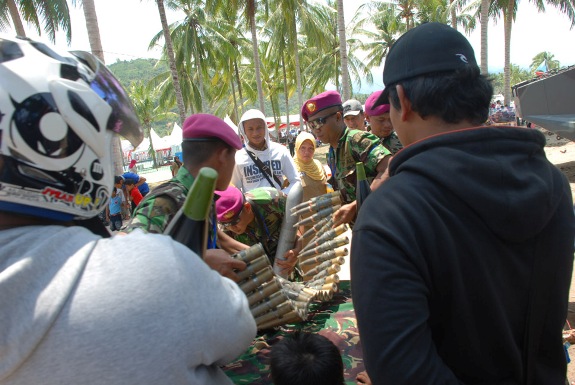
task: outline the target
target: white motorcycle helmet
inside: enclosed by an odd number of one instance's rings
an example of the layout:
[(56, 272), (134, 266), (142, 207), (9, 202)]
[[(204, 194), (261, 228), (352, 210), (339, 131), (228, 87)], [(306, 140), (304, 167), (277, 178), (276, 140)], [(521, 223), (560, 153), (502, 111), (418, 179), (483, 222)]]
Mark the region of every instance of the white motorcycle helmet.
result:
[(115, 132), (127, 139), (135, 146), (141, 142), (143, 135), (137, 116), (125, 91), (117, 80), (104, 64), (91, 54), (86, 52), (59, 53), (42, 43), (20, 38), (0, 37), (0, 211), (5, 211), (63, 221), (93, 218), (105, 208), (113, 187), (113, 172), (111, 152), (112, 139)]

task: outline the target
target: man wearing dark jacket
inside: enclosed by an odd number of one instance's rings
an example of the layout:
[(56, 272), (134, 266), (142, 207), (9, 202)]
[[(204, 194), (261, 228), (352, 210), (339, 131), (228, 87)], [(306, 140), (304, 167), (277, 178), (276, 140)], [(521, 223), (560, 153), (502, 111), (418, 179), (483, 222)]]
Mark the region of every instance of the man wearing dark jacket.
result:
[(377, 103), (389, 103), (392, 123), (404, 147), (394, 158), (389, 167), (390, 178), (365, 201), (354, 228), (351, 255), (352, 290), (367, 371), (374, 384), (531, 384), (564, 385), (566, 373), (566, 359), (562, 344), (562, 328), (565, 322), (572, 269), (575, 228), (571, 192), (565, 176), (547, 160), (544, 152), (545, 138), (539, 132), (515, 127), (480, 127), (487, 117), (493, 87), (479, 71), (472, 47), (462, 34), (444, 24), (428, 23), (411, 30), (398, 39), (387, 56), (383, 76), (386, 90)]

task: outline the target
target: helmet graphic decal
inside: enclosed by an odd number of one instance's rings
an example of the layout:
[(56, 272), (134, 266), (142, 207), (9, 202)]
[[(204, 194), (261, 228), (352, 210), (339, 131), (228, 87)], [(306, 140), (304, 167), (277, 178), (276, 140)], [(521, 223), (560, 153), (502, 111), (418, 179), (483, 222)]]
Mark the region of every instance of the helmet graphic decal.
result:
[(48, 93), (32, 95), (20, 103), (11, 99), (15, 109), (10, 126), (8, 147), (12, 150), (12, 156), (24, 153), (27, 157), (26, 161), (34, 165), (41, 165), (44, 169), (48, 168), (54, 171), (67, 169), (76, 163), (81, 156), (84, 145), (83, 141), (79, 138), (63, 119), (55, 105), (52, 95)]

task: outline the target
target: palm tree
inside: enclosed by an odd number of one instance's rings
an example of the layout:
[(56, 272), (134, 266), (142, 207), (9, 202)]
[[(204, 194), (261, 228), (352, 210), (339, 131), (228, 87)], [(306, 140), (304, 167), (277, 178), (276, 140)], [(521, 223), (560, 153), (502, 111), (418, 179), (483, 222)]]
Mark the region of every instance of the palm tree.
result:
[(343, 100), (347, 100), (350, 99), (351, 91), (349, 80), (348, 62), (347, 47), (347, 41), (346, 37), (345, 28), (344, 11), (343, 0), (337, 0), (337, 22), (339, 38), (339, 46), (341, 61), (342, 94)]
[[(239, 44), (245, 44), (246, 40), (237, 28), (219, 15), (209, 15), (206, 11), (206, 6), (200, 0), (180, 0), (177, 7), (186, 14), (184, 19), (171, 25), (171, 36), (176, 62), (176, 66), (183, 95), (184, 106), (193, 112), (198, 111), (209, 112), (216, 103), (219, 110), (222, 105), (218, 103), (223, 97), (228, 97), (236, 65), (240, 59)], [(159, 84), (162, 90), (160, 101), (164, 103), (172, 99), (173, 88), (165, 80), (166, 74), (162, 74), (154, 80), (155, 84)], [(237, 104), (234, 91), (231, 99), (224, 107), (229, 115), (232, 102)], [(162, 36), (160, 32), (151, 39), (150, 46), (156, 45)], [(205, 85), (211, 83), (211, 87)]]
[(33, 26), (38, 34), (41, 35), (43, 30), (47, 34), (51, 42), (55, 43), (56, 33), (60, 28), (65, 32), (67, 43), (71, 43), (71, 27), (69, 10), (68, 5), (66, 0), (39, 1), (32, 0), (0, 0), (0, 30), (6, 31), (11, 21), (18, 36), (26, 36), (22, 20)]
[(253, 57), (255, 68), (256, 83), (258, 92), (258, 98), (260, 106), (260, 110), (265, 114), (265, 110), (263, 90), (261, 76), (261, 60), (259, 54), (258, 42), (256, 28), (256, 0), (247, 0), (246, 12), (248, 15), (251, 34), (252, 38), (253, 52)]
[[(396, 8), (394, 4), (375, 2), (363, 4), (358, 10), (352, 21), (355, 27), (354, 35), (365, 36), (366, 38), (361, 44), (361, 49), (367, 53), (368, 60), (367, 67), (371, 69), (378, 67), (382, 64), (390, 49), (400, 35), (407, 31), (407, 27), (400, 18), (397, 18)], [(356, 23), (353, 22), (357, 19)]]
[[(272, 11), (268, 18), (263, 30), (264, 35), (270, 39), (270, 54), (276, 56), (276, 62), (280, 62), (284, 70), (295, 72), (289, 78), (295, 77), (295, 84), (297, 92), (298, 106), (303, 105), (302, 70), (300, 56), (300, 46), (301, 42), (299, 38), (300, 33), (308, 37), (317, 45), (327, 44), (329, 40), (326, 36), (326, 26), (318, 22), (315, 16), (315, 10), (316, 4), (302, 0), (276, 0), (271, 7)], [(286, 72), (284, 84), (284, 92), (286, 96), (286, 103), (289, 101), (288, 94), (292, 87), (288, 85)], [(286, 114), (289, 119), (289, 104), (286, 104)], [(300, 126), (304, 122), (300, 116)]]
[[(303, 58), (305, 89), (311, 93), (323, 92), (327, 83), (330, 82), (334, 84), (339, 91), (342, 88), (340, 83), (342, 71), (342, 67), (340, 51), (340, 43), (337, 25), (337, 13), (334, 7), (318, 4), (312, 10), (315, 18), (320, 24), (325, 26), (324, 36), (328, 42), (316, 45), (314, 40), (304, 36), (303, 43), (306, 48), (306, 54)], [(348, 55), (348, 69), (356, 83), (361, 87), (361, 79), (365, 78), (369, 84), (373, 81), (371, 72), (365, 63), (354, 54), (360, 48), (357, 44), (357, 40), (349, 40), (348, 43), (354, 43), (356, 46), (350, 44), (351, 49)]]
[(544, 51), (540, 53), (533, 57), (532, 62), (530, 66), (531, 71), (533, 72), (543, 63), (545, 64), (547, 71), (554, 69), (560, 68), (560, 63), (558, 60), (554, 59), (554, 55), (549, 52)]
[(129, 95), (134, 105), (135, 110), (140, 120), (140, 122), (145, 129), (150, 140), (149, 154), (151, 155), (153, 162), (153, 167), (157, 168), (156, 154), (153, 146), (153, 142), (151, 133), (152, 127), (152, 123), (168, 118), (176, 117), (178, 114), (163, 109), (158, 102), (158, 89), (144, 84), (140, 80), (132, 84), (129, 90)]
[(105, 63), (104, 53), (102, 47), (100, 34), (96, 11), (95, 7), (94, 0), (72, 0), (72, 3), (74, 6), (81, 2), (84, 13), (90, 46), (92, 54), (98, 57), (101, 61)]
[[(75, 6), (80, 1), (81, 1), (84, 13), (90, 46), (92, 54), (99, 58), (105, 64), (104, 52), (102, 46), (94, 0), (74, 0), (71, 2)], [(121, 146), (121, 141), (120, 137), (116, 135), (112, 142), (112, 158), (114, 171), (115, 175), (122, 175), (124, 163)]]
[(488, 74), (488, 32), (489, 12), (490, 4), (491, 0), (481, 0), (480, 9), (481, 37), (481, 73), (487, 76)]
[[(252, 60), (254, 64), (255, 77), (257, 90), (257, 98), (260, 106), (260, 110), (265, 114), (265, 108), (261, 72), (261, 66), (262, 62), (260, 58), (260, 54), (257, 31), (258, 28), (256, 20), (258, 13), (258, 0), (206, 0), (206, 11), (212, 15), (228, 15), (233, 14), (237, 15), (242, 14), (244, 20), (248, 20), (248, 27), (250, 31), (252, 42)], [(267, 2), (260, 2), (264, 7), (264, 13), (268, 14), (268, 6)]]
[[(504, 88), (503, 92), (505, 104), (509, 104), (511, 97), (511, 84), (510, 51), (512, 25), (517, 16), (517, 0), (492, 0), (490, 10), (490, 14), (496, 17), (502, 15), (504, 23), (505, 55), (504, 56)], [(543, 0), (533, 0), (533, 2), (540, 12), (545, 12), (545, 3), (559, 9), (562, 13), (566, 14), (571, 22), (571, 26), (575, 26), (575, 4), (570, 0), (548, 0), (544, 2)]]
[(180, 124), (183, 124), (186, 117), (186, 110), (184, 106), (183, 97), (178, 75), (170, 32), (165, 11), (164, 2), (163, 0), (155, 0), (157, 4), (160, 17), (165, 44), (166, 53), (164, 54), (167, 56), (172, 79), (174, 91), (179, 113)]

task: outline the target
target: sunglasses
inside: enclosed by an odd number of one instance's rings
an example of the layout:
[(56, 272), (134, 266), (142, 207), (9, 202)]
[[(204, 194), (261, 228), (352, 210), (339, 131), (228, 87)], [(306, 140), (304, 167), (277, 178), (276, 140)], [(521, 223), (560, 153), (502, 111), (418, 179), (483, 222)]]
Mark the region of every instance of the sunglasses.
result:
[(321, 117), (307, 123), (309, 128), (313, 130), (317, 130), (323, 126), (327, 121), (330, 117), (338, 113), (340, 111), (337, 111), (333, 113), (323, 117)]
[(223, 227), (225, 228), (237, 225), (241, 220), (241, 216), (243, 209), (244, 206), (242, 206), (240, 210), (231, 221), (222, 223)]

